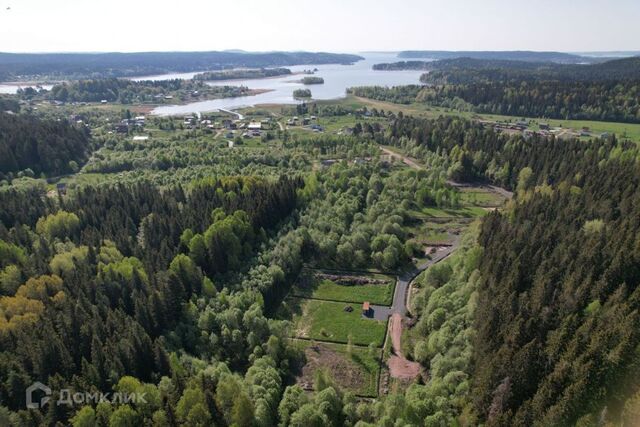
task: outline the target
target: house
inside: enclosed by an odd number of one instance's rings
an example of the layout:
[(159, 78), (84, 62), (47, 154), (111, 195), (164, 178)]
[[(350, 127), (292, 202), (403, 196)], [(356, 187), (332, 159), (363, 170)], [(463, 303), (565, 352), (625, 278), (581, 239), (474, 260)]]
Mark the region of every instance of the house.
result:
[(247, 127), (247, 129), (253, 131), (262, 129), (262, 124), (259, 122), (250, 122)]
[(539, 126), (540, 129), (543, 130), (549, 130), (550, 128), (549, 124), (545, 123), (540, 123)]
[(107, 104), (108, 102), (108, 101), (103, 99), (102, 101), (101, 99), (101, 104)]
[(145, 141), (149, 139), (149, 137), (147, 136), (134, 136), (133, 139), (133, 141)]
[(366, 300), (363, 304), (362, 309), (362, 314), (367, 317), (371, 317), (372, 313), (372, 312), (369, 301), (368, 303)]

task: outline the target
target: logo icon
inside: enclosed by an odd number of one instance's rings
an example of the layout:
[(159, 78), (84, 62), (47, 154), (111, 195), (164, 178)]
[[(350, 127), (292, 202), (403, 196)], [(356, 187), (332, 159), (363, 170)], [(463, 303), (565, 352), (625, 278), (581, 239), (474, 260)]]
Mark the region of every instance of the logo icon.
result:
[[(46, 385), (39, 382), (36, 382), (26, 389), (26, 407), (29, 409), (36, 409), (41, 408), (49, 402), (51, 393), (52, 393), (51, 388)], [(43, 392), (45, 396), (40, 399), (39, 402), (34, 402), (34, 396), (33, 396), (36, 391)]]

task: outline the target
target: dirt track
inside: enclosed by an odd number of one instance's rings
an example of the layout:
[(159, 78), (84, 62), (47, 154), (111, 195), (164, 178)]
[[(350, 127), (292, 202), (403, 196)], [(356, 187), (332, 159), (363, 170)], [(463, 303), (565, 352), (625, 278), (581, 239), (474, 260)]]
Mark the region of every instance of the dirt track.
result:
[(398, 313), (394, 313), (391, 318), (389, 323), (390, 335), (392, 341), (393, 353), (389, 360), (389, 370), (391, 377), (401, 379), (412, 379), (421, 374), (421, 367), (419, 363), (410, 361), (402, 354), (401, 346), (402, 326), (402, 316)]

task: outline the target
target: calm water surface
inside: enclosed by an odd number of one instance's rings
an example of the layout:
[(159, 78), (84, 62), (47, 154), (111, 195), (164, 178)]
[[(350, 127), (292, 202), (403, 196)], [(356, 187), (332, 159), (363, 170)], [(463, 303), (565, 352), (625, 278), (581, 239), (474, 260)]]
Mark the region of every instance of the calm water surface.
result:
[[(310, 85), (305, 87), (310, 89), (315, 100), (327, 100), (345, 97), (347, 88), (357, 86), (391, 86), (411, 84), (418, 84), (421, 71), (373, 71), (372, 66), (378, 63), (400, 61), (394, 53), (375, 54), (360, 54), (366, 58), (353, 65), (306, 65), (286, 67), (295, 72), (301, 72), (306, 69), (318, 69), (314, 76), (323, 77), (326, 82), (322, 85)], [(219, 109), (234, 109), (262, 104), (293, 104), (297, 102), (292, 95), (294, 90), (305, 86), (295, 81), (302, 79), (303, 75), (290, 75), (264, 79), (255, 79), (209, 82), (213, 86), (238, 85), (246, 86), (251, 89), (267, 89), (271, 91), (259, 95), (203, 101), (182, 105), (168, 105), (155, 108), (152, 113), (159, 115), (176, 115), (212, 111)], [(195, 73), (184, 73), (159, 76), (146, 76), (139, 79), (156, 79), (191, 78)]]
[[(316, 76), (324, 78), (325, 83), (321, 85), (312, 85), (306, 86), (312, 91), (313, 99), (318, 100), (338, 99), (345, 96), (347, 88), (357, 86), (391, 86), (411, 84), (418, 84), (421, 71), (373, 71), (372, 66), (378, 63), (399, 61), (395, 53), (368, 53), (360, 55), (366, 58), (352, 65), (304, 65), (287, 67), (295, 73), (310, 69), (317, 68)], [(292, 94), (294, 90), (305, 86), (296, 82), (304, 77), (303, 75), (289, 75), (263, 79), (254, 79), (208, 82), (214, 86), (223, 86), (227, 85), (246, 86), (251, 89), (268, 89), (268, 92), (253, 96), (247, 96), (196, 102), (184, 105), (166, 105), (155, 108), (151, 113), (159, 115), (179, 115), (193, 113), (213, 111), (220, 109), (234, 109), (262, 104), (294, 104), (299, 101), (294, 100)], [(151, 80), (190, 79), (198, 72), (189, 72), (137, 77), (132, 80)], [(19, 84), (0, 84), (0, 93), (16, 93)], [(51, 85), (43, 85), (47, 90), (51, 89)]]

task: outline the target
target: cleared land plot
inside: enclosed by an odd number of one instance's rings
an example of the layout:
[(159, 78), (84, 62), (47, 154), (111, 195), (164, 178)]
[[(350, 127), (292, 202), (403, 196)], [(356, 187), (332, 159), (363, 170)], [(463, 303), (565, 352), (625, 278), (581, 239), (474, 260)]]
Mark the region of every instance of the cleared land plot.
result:
[(499, 206), (503, 204), (506, 199), (502, 196), (492, 192), (475, 189), (462, 189), (460, 192), (461, 198), (461, 202), (465, 205), (484, 207), (490, 207)]
[(303, 276), (292, 292), (294, 296), (325, 300), (359, 303), (367, 301), (377, 305), (391, 305), (395, 286), (395, 279), (388, 276), (376, 274), (329, 274), (309, 272)]
[(411, 216), (417, 219), (422, 219), (426, 220), (430, 218), (471, 218), (469, 219), (485, 216), (487, 211), (481, 207), (477, 206), (467, 206), (469, 207), (453, 208), (446, 208), (428, 207), (424, 208), (420, 211), (410, 211)]
[(293, 339), (291, 344), (305, 352), (305, 363), (297, 374), (296, 382), (307, 390), (312, 386), (315, 372), (319, 369), (326, 370), (340, 387), (350, 391), (359, 396), (366, 397), (377, 397), (377, 388), (380, 369), (381, 349), (376, 348), (373, 352), (367, 348), (352, 346), (350, 354), (346, 344), (324, 343)]
[[(341, 343), (348, 343), (350, 335), (352, 344), (368, 346), (371, 342), (378, 347), (382, 346), (386, 329), (386, 322), (363, 318), (360, 306), (355, 304), (308, 299), (292, 298), (288, 301), (294, 308), (296, 312), (293, 316), (293, 321), (295, 325), (294, 337)], [(354, 311), (348, 312), (344, 310), (346, 306), (351, 306)]]

